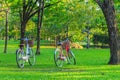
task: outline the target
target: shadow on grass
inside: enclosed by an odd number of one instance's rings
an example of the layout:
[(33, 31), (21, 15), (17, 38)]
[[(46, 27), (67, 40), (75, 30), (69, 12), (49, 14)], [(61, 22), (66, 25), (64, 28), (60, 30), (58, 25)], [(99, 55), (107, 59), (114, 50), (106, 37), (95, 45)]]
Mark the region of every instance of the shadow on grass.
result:
[(25, 72), (52, 72), (50, 73), (55, 72), (86, 72), (92, 70), (92, 71), (95, 70), (101, 70), (101, 68), (102, 66), (106, 66), (108, 65), (95, 65), (87, 66), (73, 65), (64, 65), (63, 67), (59, 68), (54, 65), (56, 64), (37, 64), (33, 66), (28, 65), (30, 64), (25, 64), (24, 68), (18, 68), (17, 63), (16, 65), (14, 64), (5, 64), (7, 65), (3, 64), (5, 65), (0, 65), (1, 72), (2, 71), (9, 71), (18, 72), (16, 71)]

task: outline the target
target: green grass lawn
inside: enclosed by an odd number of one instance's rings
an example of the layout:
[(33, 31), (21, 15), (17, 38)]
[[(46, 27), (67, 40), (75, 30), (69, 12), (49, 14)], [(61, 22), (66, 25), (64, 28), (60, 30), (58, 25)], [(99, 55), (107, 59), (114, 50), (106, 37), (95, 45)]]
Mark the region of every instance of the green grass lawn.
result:
[[(120, 80), (120, 65), (109, 65), (107, 64), (109, 60), (109, 49), (74, 49), (72, 50), (74, 53), (76, 57), (77, 64), (75, 65), (67, 65), (66, 62), (62, 68), (57, 68), (54, 63), (54, 49), (52, 48), (41, 48), (41, 55), (37, 56), (36, 57), (36, 63), (34, 66), (30, 66), (28, 65), (30, 64), (26, 63), (24, 68), (22, 69), (18, 68), (16, 64), (15, 50), (18, 48), (16, 46), (12, 46), (11, 48), (10, 44), (8, 50), (7, 54), (4, 54), (3, 51), (3, 47), (4, 46), (0, 45), (0, 80)], [(34, 51), (35, 53), (35, 50)]]

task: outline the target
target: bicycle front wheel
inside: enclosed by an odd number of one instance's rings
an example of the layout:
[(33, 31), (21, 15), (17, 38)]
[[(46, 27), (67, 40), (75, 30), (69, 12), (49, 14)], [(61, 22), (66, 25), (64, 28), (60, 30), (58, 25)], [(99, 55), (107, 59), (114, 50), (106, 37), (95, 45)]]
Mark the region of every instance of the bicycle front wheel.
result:
[(30, 47), (29, 51), (29, 55), (28, 53), (29, 57), (28, 61), (31, 66), (33, 66), (35, 63), (35, 54), (34, 54), (32, 49)]
[(16, 51), (16, 61), (19, 68), (23, 68), (24, 66), (24, 60), (22, 58), (24, 55), (24, 51), (20, 49), (19, 49), (17, 50)]
[(54, 53), (54, 61), (57, 67), (62, 67), (63, 65), (63, 63), (64, 61), (60, 59), (60, 49), (57, 48)]
[(68, 63), (75, 65), (76, 64), (76, 60), (74, 55), (72, 51), (70, 50), (68, 54)]

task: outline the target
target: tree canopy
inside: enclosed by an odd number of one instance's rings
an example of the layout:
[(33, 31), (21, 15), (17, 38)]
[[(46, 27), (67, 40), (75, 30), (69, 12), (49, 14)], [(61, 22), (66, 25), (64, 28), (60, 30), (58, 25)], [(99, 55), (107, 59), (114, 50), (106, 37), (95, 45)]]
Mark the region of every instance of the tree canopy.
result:
[[(103, 34), (107, 35), (108, 34), (105, 19), (102, 12), (100, 8), (95, 2), (95, 1), (90, 0), (87, 2), (86, 2), (83, 0), (46, 0), (45, 3), (46, 8), (45, 9), (44, 11), (43, 26), (41, 30), (41, 39), (47, 39), (49, 38), (54, 39), (54, 36), (58, 35), (62, 35), (60, 36), (63, 37), (67, 34), (67, 30), (68, 30), (69, 37), (71, 35), (73, 35), (72, 39), (75, 41), (84, 41), (86, 38), (86, 33), (83, 34), (82, 31), (86, 29), (86, 27), (89, 27), (91, 32), (90, 36), (91, 40), (94, 34)], [(2, 6), (4, 5), (7, 3), (8, 3), (7, 7), (10, 9), (9, 16), (9, 37), (12, 38), (16, 39), (16, 38), (20, 37), (20, 19), (19, 12), (21, 8), (22, 2), (22, 0), (6, 0), (0, 2), (2, 8), (0, 8), (6, 10), (6, 6)], [(29, 20), (27, 24), (26, 31), (25, 35), (26, 35), (30, 36), (31, 34), (35, 36), (36, 36), (36, 29), (37, 15), (35, 15)], [(0, 38), (2, 39), (4, 36), (4, 25), (5, 18), (4, 16), (0, 16), (0, 29), (1, 33)], [(119, 9), (120, 3), (116, 0), (115, 1), (115, 7), (117, 14), (117, 22), (118, 22), (120, 21), (119, 13)], [(32, 1), (32, 3), (27, 6), (35, 5), (36, 6), (37, 6), (37, 0), (25, 0), (27, 1), (26, 3), (27, 5), (27, 2)], [(26, 13), (26, 17), (29, 16), (30, 16), (38, 9), (36, 9), (37, 7), (34, 7), (32, 12), (31, 15), (27, 15)], [(4, 15), (4, 13), (0, 11), (0, 15)], [(118, 27), (119, 27), (120, 24), (118, 23)], [(29, 9), (31, 7), (28, 7), (28, 8)], [(27, 11), (30, 12), (30, 11), (31, 10)], [(32, 7), (31, 8), (32, 10)]]

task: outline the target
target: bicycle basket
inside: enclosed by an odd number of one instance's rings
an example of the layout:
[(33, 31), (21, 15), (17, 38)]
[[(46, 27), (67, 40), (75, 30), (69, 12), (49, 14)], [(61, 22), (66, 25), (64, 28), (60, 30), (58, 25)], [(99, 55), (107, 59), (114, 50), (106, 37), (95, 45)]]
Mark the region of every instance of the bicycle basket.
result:
[(32, 40), (28, 40), (28, 43), (30, 47), (33, 47), (34, 45), (34, 41)]

